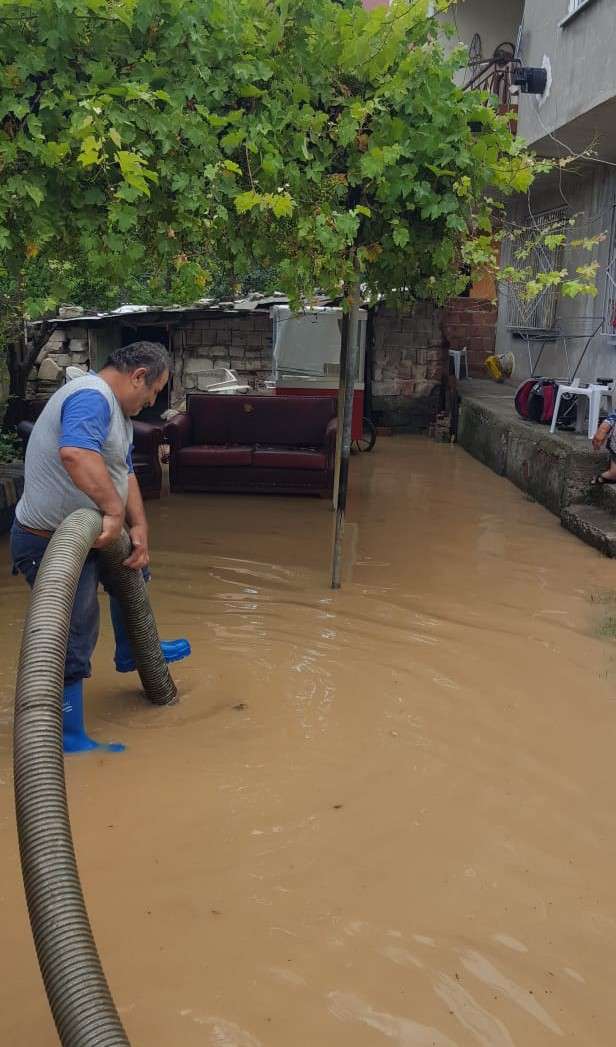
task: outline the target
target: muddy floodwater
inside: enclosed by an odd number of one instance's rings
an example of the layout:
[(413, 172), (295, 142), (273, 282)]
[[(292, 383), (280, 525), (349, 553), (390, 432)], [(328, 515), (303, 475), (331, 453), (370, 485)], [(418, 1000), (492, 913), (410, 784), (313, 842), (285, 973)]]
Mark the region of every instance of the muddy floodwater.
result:
[[(616, 1038), (616, 566), (563, 531), (555, 518), (456, 448), (401, 436), (380, 439), (374, 454), (354, 459), (344, 589), (335, 595), (327, 588), (331, 514), (323, 500), (213, 495), (168, 497), (149, 505), (153, 565), (152, 598), (163, 637), (190, 636), (193, 658), (173, 667), (183, 700), (174, 709), (151, 708), (139, 696), (136, 677), (115, 674), (107, 608), (87, 696), (88, 727), (95, 738), (126, 742), (125, 754), (68, 757), (66, 767), (73, 831), (90, 917), (112, 990), (133, 1047), (551, 1047), (612, 1047)], [(11, 729), (14, 677), (28, 590), (5, 569), (0, 576), (0, 1041), (9, 1047), (52, 1047), (57, 1041), (36, 963), (21, 883), (12, 796)]]

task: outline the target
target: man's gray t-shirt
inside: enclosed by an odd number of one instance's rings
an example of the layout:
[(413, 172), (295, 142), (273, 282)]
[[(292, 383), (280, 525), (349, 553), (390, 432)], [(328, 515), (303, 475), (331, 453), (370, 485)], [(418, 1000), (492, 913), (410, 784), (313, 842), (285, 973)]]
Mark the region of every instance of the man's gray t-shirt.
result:
[(25, 459), (25, 475), (24, 492), (16, 508), (17, 521), (27, 528), (54, 531), (70, 513), (81, 508), (97, 508), (94, 502), (73, 483), (61, 460), (59, 447), (70, 446), (99, 451), (104, 460), (114, 485), (125, 506), (128, 495), (128, 478), (133, 469), (130, 456), (133, 434), (132, 421), (124, 415), (119, 403), (109, 385), (97, 375), (91, 373), (72, 381), (57, 391), (50, 399), (36, 422), (29, 439)]

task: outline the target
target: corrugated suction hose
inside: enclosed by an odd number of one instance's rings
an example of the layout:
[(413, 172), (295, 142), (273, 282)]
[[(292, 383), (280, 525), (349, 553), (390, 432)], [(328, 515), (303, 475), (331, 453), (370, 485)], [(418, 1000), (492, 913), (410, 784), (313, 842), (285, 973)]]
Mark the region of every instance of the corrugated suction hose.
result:
[[(62, 1047), (126, 1047), (129, 1043), (108, 988), (92, 934), (79, 879), (70, 826), (65, 784), (62, 733), (63, 674), (71, 613), (79, 577), (87, 555), (101, 531), (101, 517), (98, 511), (83, 509), (70, 515), (53, 535), (39, 569), (24, 629), (17, 679), (14, 737), (14, 771), (17, 823), (24, 884), (37, 956)], [(160, 650), (158, 634), (141, 573), (121, 566), (131, 550), (127, 534), (100, 552), (105, 583), (119, 601), (147, 699), (163, 706), (175, 702), (177, 691)]]

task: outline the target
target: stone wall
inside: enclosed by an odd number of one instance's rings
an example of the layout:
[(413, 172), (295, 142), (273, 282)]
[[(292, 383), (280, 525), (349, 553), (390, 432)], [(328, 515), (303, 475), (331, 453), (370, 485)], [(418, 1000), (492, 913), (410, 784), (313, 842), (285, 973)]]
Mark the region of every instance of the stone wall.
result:
[[(372, 328), (373, 346), (368, 351), (370, 374), (372, 414), (377, 425), (413, 432), (425, 431), (439, 410), (440, 384), (448, 364), (442, 329), (442, 312), (429, 303), (417, 303), (401, 311), (380, 307), (375, 311)], [(174, 368), (173, 399), (176, 403), (185, 393), (206, 388), (211, 384), (211, 372), (224, 367), (235, 371), (242, 383), (258, 389), (272, 375), (272, 322), (268, 310), (245, 313), (215, 313), (198, 319), (179, 315), (170, 330), (170, 346)], [(55, 330), (41, 352), (29, 388), (29, 399), (45, 399), (64, 381), (66, 367), (70, 365), (99, 369), (110, 350), (123, 342), (121, 323), (116, 320), (88, 328), (77, 322)], [(148, 337), (145, 318), (134, 337)]]
[(182, 392), (208, 388), (208, 372), (216, 368), (228, 368), (235, 371), (242, 382), (255, 387), (271, 376), (272, 366), (272, 324), (268, 310), (240, 315), (216, 314), (209, 318), (200, 319), (175, 328), (172, 335), (172, 347), (174, 359), (174, 397)]
[(454, 298), (448, 304), (443, 315), (443, 330), (448, 346), (453, 349), (467, 348), (469, 369), (470, 373), (476, 377), (485, 376), (484, 362), (486, 357), (494, 353), (496, 340), (497, 306), (490, 301), (470, 298)]
[(39, 353), (29, 379), (27, 394), (28, 400), (46, 400), (64, 383), (67, 366), (78, 367), (85, 373), (90, 365), (90, 346), (86, 327), (76, 324), (57, 327)]
[(448, 366), (441, 327), (442, 312), (430, 303), (420, 302), (400, 311), (379, 306), (374, 319), (374, 341), (372, 353), (372, 413), (376, 424), (412, 432), (425, 431), (439, 409), (441, 379)]

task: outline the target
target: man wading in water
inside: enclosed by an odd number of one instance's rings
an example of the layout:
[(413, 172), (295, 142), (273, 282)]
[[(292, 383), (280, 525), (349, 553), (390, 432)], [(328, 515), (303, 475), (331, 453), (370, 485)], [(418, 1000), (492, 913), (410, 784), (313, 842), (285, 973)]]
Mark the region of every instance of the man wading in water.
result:
[[(131, 458), (133, 427), (130, 418), (154, 403), (169, 377), (168, 353), (160, 344), (141, 341), (114, 351), (99, 374), (89, 373), (62, 387), (50, 398), (32, 430), (26, 451), (24, 492), (16, 508), (16, 515), (11, 534), (11, 553), (14, 566), (32, 587), (51, 535), (67, 516), (79, 508), (98, 508), (102, 514), (102, 532), (88, 556), (78, 583), (70, 624), (64, 676), (63, 733), (65, 753), (104, 748), (109, 751), (122, 751), (123, 745), (102, 745), (89, 738), (85, 731), (83, 708), (83, 680), (91, 676), (91, 658), (99, 633), (99, 609), (97, 591), (99, 580), (99, 559), (96, 551), (116, 540), (126, 524), (133, 550), (124, 565), (149, 576), (148, 530), (143, 503)], [(110, 607), (116, 643), (115, 664), (118, 672), (129, 672), (136, 668), (117, 602), (111, 596)], [(181, 660), (191, 652), (187, 639), (160, 643), (166, 662)]]

